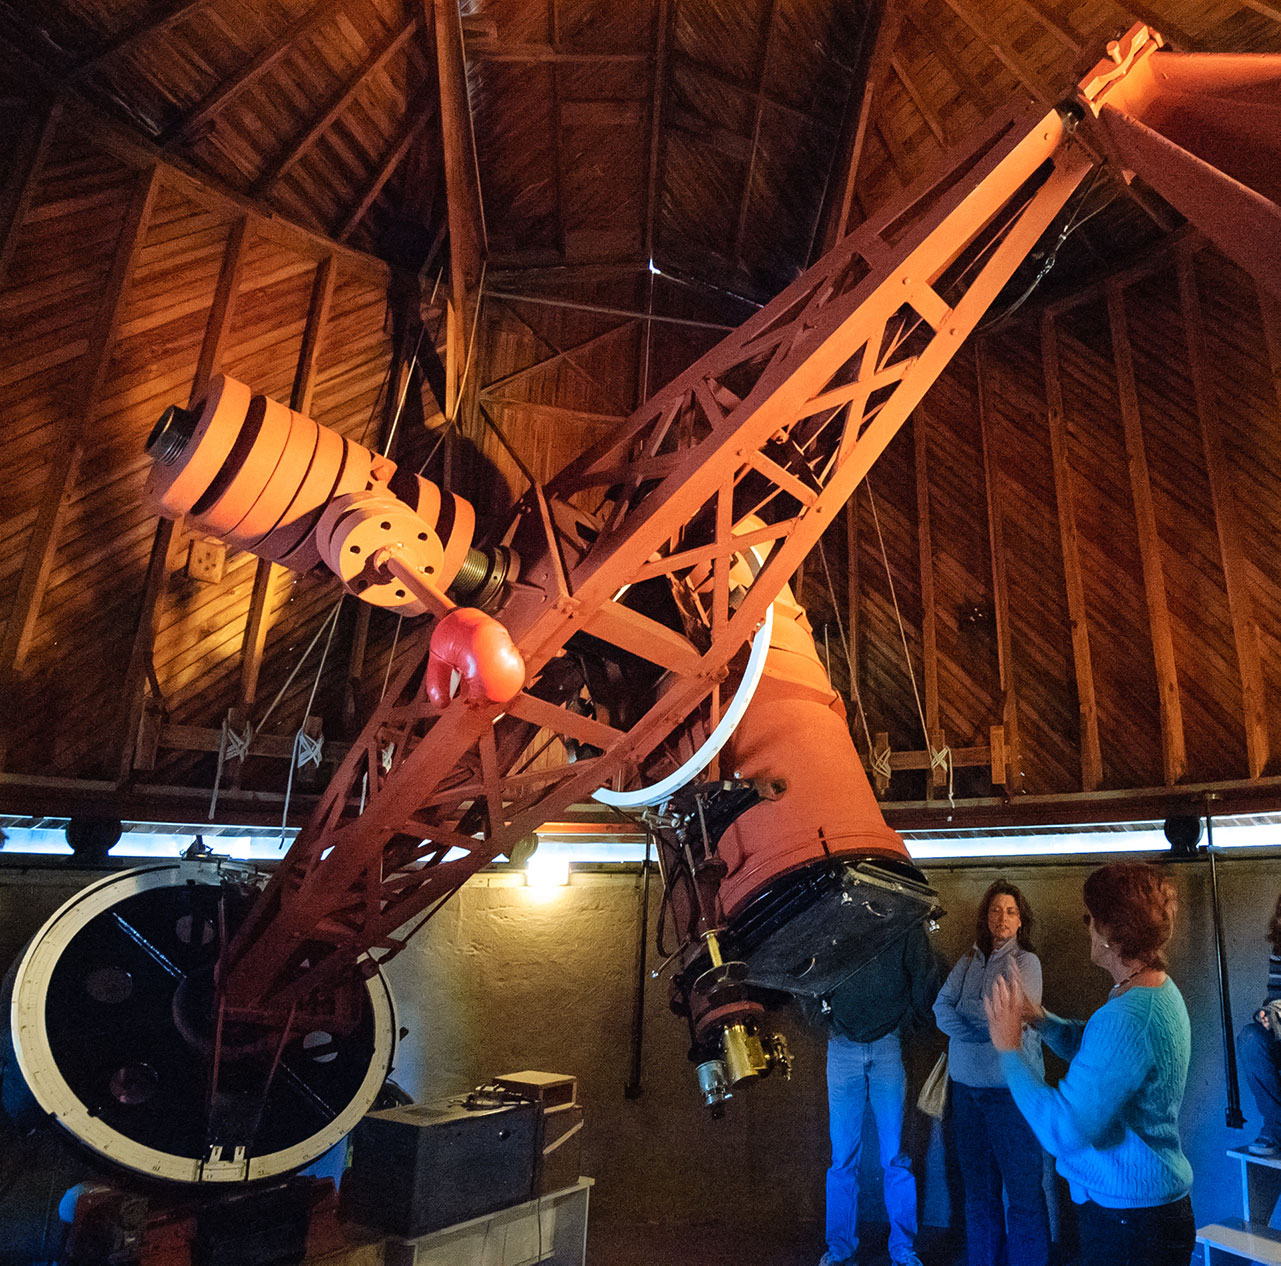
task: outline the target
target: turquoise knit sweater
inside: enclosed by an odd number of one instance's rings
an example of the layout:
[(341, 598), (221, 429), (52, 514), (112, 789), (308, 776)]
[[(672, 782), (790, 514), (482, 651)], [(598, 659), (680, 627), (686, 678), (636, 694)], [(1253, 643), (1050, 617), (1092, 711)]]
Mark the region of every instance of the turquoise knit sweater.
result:
[(1087, 1022), (1067, 1021), (1048, 1014), (1040, 1030), (1045, 1043), (1071, 1065), (1057, 1087), (1050, 1088), (1021, 1051), (1003, 1052), (1001, 1061), (1008, 1085), (1019, 1108), (1069, 1184), (1073, 1201), (1115, 1208), (1153, 1207), (1179, 1200), (1191, 1190), (1192, 1169), (1181, 1147), (1176, 1123), (1186, 1084), (1191, 1044), (1189, 1018), (1179, 989), (1169, 979), (1158, 987), (1135, 987), (1106, 1003)]

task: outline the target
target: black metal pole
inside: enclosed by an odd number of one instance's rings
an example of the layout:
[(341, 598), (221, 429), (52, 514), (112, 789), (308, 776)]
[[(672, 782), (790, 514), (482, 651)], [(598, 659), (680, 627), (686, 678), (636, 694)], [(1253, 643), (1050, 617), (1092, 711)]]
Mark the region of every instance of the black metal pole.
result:
[(624, 1087), (625, 1098), (637, 1099), (642, 1092), (641, 1079), (642, 1067), (645, 981), (647, 968), (648, 916), (651, 872), (650, 860), (652, 834), (647, 830), (645, 856), (642, 870), (643, 878), (642, 899), (639, 932), (638, 967), (635, 985), (632, 1026), (630, 1075)]
[(1206, 816), (1207, 838), (1207, 852), (1209, 856), (1216, 953), (1218, 969), (1222, 1028), (1228, 1099), (1226, 1111), (1226, 1123), (1229, 1129), (1242, 1129), (1245, 1121), (1241, 1107), (1239, 1080), (1234, 1039), (1235, 1033), (1231, 1009), (1229, 978), (1213, 837), (1212, 818), (1207, 809)]

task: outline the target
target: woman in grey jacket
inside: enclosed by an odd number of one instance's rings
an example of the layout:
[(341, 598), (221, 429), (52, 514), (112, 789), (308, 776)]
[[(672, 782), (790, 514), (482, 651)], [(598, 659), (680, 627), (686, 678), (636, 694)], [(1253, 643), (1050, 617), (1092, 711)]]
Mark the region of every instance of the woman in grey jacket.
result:
[[(952, 1120), (965, 1193), (965, 1223), (969, 1266), (997, 1266), (1004, 1241), (1008, 1266), (1046, 1266), (1049, 1254), (1048, 1218), (1042, 1181), (1043, 1166), (1041, 1146), (1015, 1104), (1006, 1083), (999, 1055), (991, 1041), (983, 1002), (997, 979), (1018, 980), (1024, 993), (1039, 1004), (1042, 991), (1041, 965), (1031, 946), (1032, 911), (1018, 888), (1000, 879), (985, 892), (977, 912), (975, 945), (954, 965), (933, 1006), (938, 1028), (949, 1037), (949, 1075), (952, 1085)], [(1039, 1034), (1029, 1027), (1024, 1031), (1024, 1054), (1039, 1068), (1042, 1064)]]

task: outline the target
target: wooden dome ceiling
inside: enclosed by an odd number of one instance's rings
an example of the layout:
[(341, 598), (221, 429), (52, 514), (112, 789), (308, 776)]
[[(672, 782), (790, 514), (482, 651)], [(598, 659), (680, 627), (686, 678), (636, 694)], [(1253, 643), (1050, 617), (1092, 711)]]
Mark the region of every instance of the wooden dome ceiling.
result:
[[(402, 648), (394, 621), (345, 607), (330, 625), (334, 586), (232, 553), (202, 571), (200, 538), (158, 527), (141, 502), (142, 442), (161, 405), (188, 397), (221, 368), (357, 437), (394, 436), (397, 456), (432, 460), (496, 511), (627, 413), (1013, 96), (1058, 101), (1110, 36), (1146, 19), (1178, 47), (1223, 52), (1281, 51), (1281, 6), (1273, 0), (918, 0), (636, 0), (469, 0), (461, 13), (445, 0), (8, 0), (0, 4), (0, 111), (11, 136), (0, 215), (0, 432), (9, 474), (0, 530), (2, 808), (25, 812), (71, 804), (190, 818), (220, 783), (223, 814), (277, 814), (293, 733), (305, 724), (327, 735), (326, 769)], [(957, 801), (1006, 816), (1107, 812), (1107, 794), (1152, 808), (1170, 788), (1210, 786), (1281, 799), (1281, 577), (1269, 525), (1281, 517), (1281, 336), (1274, 307), (1149, 192), (1102, 175), (1072, 208), (1073, 229), (1024, 307), (959, 357), (879, 464), (843, 524), (805, 566), (804, 596), (831, 652), (831, 673), (896, 755), (890, 800), (936, 803), (907, 664), (914, 665), (928, 722), (958, 754)], [(465, 310), (447, 338), (432, 292), (451, 255)], [(1053, 234), (996, 308), (1005, 312), (1042, 272)], [(250, 723), (250, 758), (227, 765), (227, 735)]]

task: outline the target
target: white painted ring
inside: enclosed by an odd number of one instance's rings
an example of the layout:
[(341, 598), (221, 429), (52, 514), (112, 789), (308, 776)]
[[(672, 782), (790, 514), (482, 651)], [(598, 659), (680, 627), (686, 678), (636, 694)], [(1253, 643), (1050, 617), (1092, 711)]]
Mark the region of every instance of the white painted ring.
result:
[[(604, 786), (593, 793), (593, 799), (608, 806), (626, 809), (659, 805), (704, 770), (721, 750), (741, 720), (759, 685), (770, 646), (774, 614), (772, 602), (763, 621), (754, 636), (747, 666), (732, 701), (707, 739), (676, 771), (651, 786), (618, 792)], [(756, 559), (758, 573), (764, 562), (759, 550), (753, 547), (750, 554)]]
[(108, 1160), (150, 1178), (189, 1183), (255, 1181), (295, 1170), (320, 1157), (350, 1131), (373, 1104), (391, 1068), (396, 1032), (394, 1002), (380, 972), (366, 982), (372, 1012), (374, 1047), (366, 1073), (357, 1091), (343, 1111), (317, 1133), (288, 1149), (249, 1158), (244, 1172), (230, 1164), (206, 1166), (201, 1158), (176, 1155), (140, 1144), (106, 1125), (76, 1096), (58, 1068), (48, 1038), (44, 1014), (49, 984), (60, 957), (76, 934), (97, 917), (129, 897), (155, 888), (218, 881), (219, 862), (180, 861), (113, 874), (84, 889), (55, 912), (31, 941), (18, 968), (9, 1016), (17, 1066), (39, 1106), (86, 1146)]

